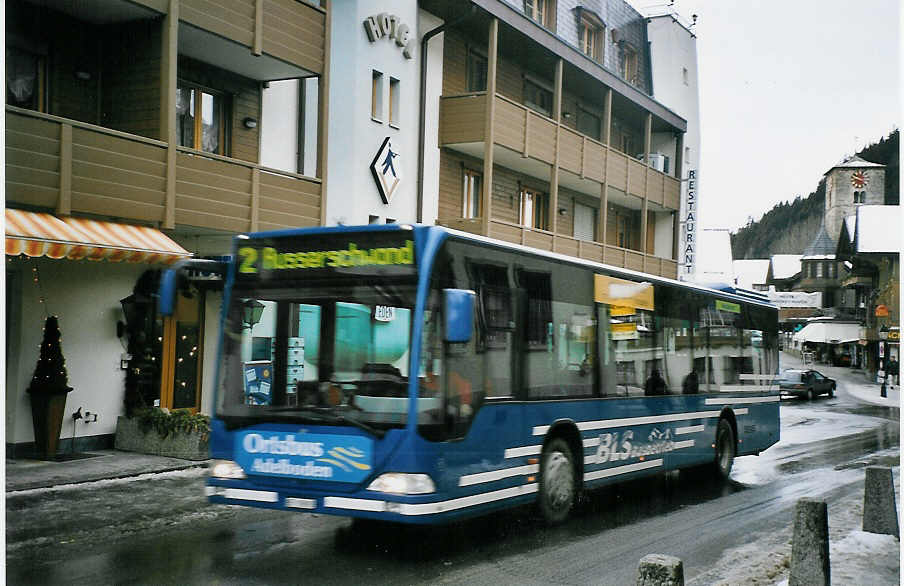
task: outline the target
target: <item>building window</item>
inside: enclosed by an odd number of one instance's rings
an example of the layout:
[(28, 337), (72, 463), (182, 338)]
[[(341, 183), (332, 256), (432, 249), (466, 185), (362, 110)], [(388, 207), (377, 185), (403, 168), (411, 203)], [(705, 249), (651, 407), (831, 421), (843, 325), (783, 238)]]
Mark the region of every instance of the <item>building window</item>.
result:
[(551, 28), (551, 22), (549, 8), (549, 0), (524, 0), (524, 13), (530, 18), (542, 26)]
[(573, 216), (573, 235), (575, 239), (589, 241), (595, 241), (597, 236), (597, 209), (575, 202)]
[(636, 85), (637, 81), (637, 72), (638, 68), (637, 57), (637, 53), (631, 46), (623, 42), (621, 50), (621, 60), (620, 67), (623, 78), (628, 82)]
[(180, 82), (177, 91), (177, 127), (179, 145), (209, 153), (225, 155), (225, 100), (223, 96), (201, 88), (188, 85)]
[(823, 276), (823, 263), (819, 262), (821, 263), (815, 263), (816, 271), (816, 278), (822, 278)]
[(525, 79), (524, 84), (524, 99), (525, 105), (538, 112), (548, 117), (551, 117), (552, 99), (552, 92), (544, 88), (529, 80)]
[(486, 91), (487, 85), (487, 58), (473, 50), (469, 50), (467, 62), (467, 92), (475, 92)]
[(389, 87), (389, 121), (390, 125), (398, 126), (400, 122), (400, 80), (391, 77)]
[(833, 279), (837, 277), (836, 263), (832, 262), (827, 262), (827, 278)]
[(631, 221), (630, 217), (619, 214), (616, 217), (616, 224), (617, 246), (623, 248), (630, 248), (631, 238)]
[(44, 100), (45, 78), (45, 65), (44, 58), (13, 47), (6, 47), (6, 100), (7, 104), (18, 107), (42, 112), (46, 112)]
[(480, 200), (482, 185), (482, 176), (478, 173), (468, 169), (464, 169), (463, 174), (462, 218), (476, 218), (480, 216)]
[(857, 204), (861, 204), (865, 203), (865, 191), (855, 191), (853, 192), (854, 196), (854, 203)]
[(376, 70), (372, 70), (372, 111), (371, 115), (373, 120), (382, 122), (383, 108), (383, 74)]
[(520, 195), (520, 223), (524, 226), (544, 230), (548, 230), (548, 199), (546, 194), (528, 189), (522, 189)]
[(601, 61), (602, 53), (602, 41), (604, 37), (602, 23), (597, 19), (582, 10), (581, 17), (579, 35), (579, 45), (582, 52), (595, 61)]
[(601, 118), (582, 108), (578, 108), (576, 125), (578, 131), (596, 140), (600, 140), (601, 136)]

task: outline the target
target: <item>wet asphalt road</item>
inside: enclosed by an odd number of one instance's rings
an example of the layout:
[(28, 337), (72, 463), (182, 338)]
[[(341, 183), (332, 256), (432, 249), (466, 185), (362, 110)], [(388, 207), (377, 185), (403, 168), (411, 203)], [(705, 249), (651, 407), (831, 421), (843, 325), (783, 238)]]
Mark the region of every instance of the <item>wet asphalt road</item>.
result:
[(7, 584), (210, 584), (423, 584), (633, 584), (637, 561), (646, 553), (665, 553), (682, 558), (687, 583), (708, 583), (725, 551), (787, 530), (796, 499), (807, 496), (834, 502), (862, 491), (862, 468), (868, 464), (897, 465), (898, 428), (897, 411), (861, 404), (844, 391), (846, 370), (838, 369), (839, 391), (834, 399), (782, 401), (783, 441), (760, 456), (737, 459), (731, 482), (719, 483), (700, 473), (670, 473), (588, 493), (569, 522), (553, 529), (543, 526), (528, 507), (446, 527), (414, 529), (352, 522), (341, 518), (256, 510), (242, 507), (209, 507), (200, 495), (203, 478), (200, 474), (175, 475), (151, 484), (112, 486), (88, 495), (80, 491), (32, 494), (7, 501)]

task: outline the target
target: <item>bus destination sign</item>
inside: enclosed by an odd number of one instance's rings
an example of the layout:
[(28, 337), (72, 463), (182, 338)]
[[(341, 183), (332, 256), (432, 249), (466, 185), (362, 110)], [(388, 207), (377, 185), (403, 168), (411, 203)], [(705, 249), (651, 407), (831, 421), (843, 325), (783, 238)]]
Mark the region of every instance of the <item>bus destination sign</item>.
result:
[(382, 234), (345, 234), (341, 241), (334, 238), (276, 238), (251, 241), (237, 249), (238, 278), (259, 278), (265, 275), (270, 278), (296, 278), (302, 274), (324, 271), (374, 273), (383, 268), (415, 268), (414, 242), (410, 239), (400, 240), (396, 234), (391, 241)]

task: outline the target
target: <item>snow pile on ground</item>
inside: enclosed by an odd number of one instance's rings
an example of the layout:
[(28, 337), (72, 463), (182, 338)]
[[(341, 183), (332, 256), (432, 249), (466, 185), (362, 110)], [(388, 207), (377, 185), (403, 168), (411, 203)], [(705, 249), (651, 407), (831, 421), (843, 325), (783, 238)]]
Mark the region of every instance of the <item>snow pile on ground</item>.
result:
[[(839, 501), (829, 503), (828, 518), (829, 525), (830, 575), (832, 584), (845, 585), (896, 585), (901, 583), (900, 566), (900, 540), (893, 536), (861, 532), (863, 512), (863, 492), (857, 491), (851, 495)], [(749, 544), (724, 552), (719, 562), (706, 572), (688, 581), (687, 585), (752, 586), (787, 586), (790, 570), (793, 527), (791, 523), (779, 532), (751, 534)], [(896, 503), (900, 503), (900, 487), (899, 468), (894, 468)]]
[[(853, 531), (841, 540), (830, 543), (830, 557), (832, 569), (831, 578), (834, 584), (900, 584), (899, 540), (893, 536), (876, 534), (859, 531)], [(870, 576), (875, 577), (875, 581), (864, 579)]]

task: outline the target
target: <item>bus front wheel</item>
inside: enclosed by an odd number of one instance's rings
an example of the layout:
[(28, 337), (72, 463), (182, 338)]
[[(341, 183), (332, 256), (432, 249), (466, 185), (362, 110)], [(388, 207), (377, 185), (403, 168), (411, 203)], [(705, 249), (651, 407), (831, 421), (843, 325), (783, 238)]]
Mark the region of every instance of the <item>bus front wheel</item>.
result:
[(541, 457), (539, 494), (539, 506), (544, 520), (549, 524), (558, 524), (565, 520), (569, 514), (576, 500), (576, 477), (572, 451), (566, 442), (560, 438), (555, 438), (544, 447)]
[(732, 469), (736, 451), (736, 446), (733, 428), (727, 420), (721, 419), (718, 424), (716, 435), (715, 450), (716, 448), (714, 469), (718, 477), (724, 479), (728, 478)]

